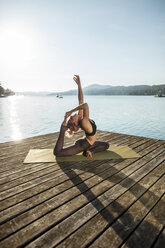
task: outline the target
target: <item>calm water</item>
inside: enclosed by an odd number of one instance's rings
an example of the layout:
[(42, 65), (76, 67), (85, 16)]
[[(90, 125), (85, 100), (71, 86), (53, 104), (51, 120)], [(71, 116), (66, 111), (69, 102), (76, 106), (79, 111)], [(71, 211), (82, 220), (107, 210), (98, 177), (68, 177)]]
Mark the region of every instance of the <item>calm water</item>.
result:
[[(97, 124), (98, 129), (108, 131), (141, 136), (159, 139), (165, 139), (165, 98), (156, 98), (152, 96), (85, 96), (85, 101), (88, 102), (90, 109), (90, 118), (94, 119)], [(77, 105), (77, 96), (66, 96), (62, 99), (59, 99), (54, 96), (12, 96), (14, 97), (0, 98), (0, 143), (8, 141), (50, 133), (58, 132), (65, 112), (73, 108)]]

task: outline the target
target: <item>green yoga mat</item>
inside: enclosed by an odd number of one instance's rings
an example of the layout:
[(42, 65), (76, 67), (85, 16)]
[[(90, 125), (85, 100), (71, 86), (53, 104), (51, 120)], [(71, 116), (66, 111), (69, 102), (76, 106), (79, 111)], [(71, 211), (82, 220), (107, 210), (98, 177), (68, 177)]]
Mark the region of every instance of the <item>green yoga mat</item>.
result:
[(73, 156), (57, 157), (53, 155), (53, 149), (30, 149), (23, 163), (36, 163), (45, 162), (43, 163), (50, 162), (55, 162), (74, 161), (80, 161), (99, 160), (119, 159), (132, 158), (138, 158), (141, 156), (140, 155), (127, 146), (110, 146), (108, 150), (94, 154), (92, 159), (90, 159), (82, 155), (82, 153), (77, 154)]

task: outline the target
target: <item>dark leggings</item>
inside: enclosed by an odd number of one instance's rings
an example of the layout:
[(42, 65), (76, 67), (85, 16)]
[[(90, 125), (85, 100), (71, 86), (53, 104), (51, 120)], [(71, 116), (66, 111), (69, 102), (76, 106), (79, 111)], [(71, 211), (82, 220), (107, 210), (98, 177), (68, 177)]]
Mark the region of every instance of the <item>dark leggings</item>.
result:
[(81, 152), (85, 152), (82, 154), (86, 155), (86, 151), (90, 151), (93, 153), (94, 153), (98, 152), (103, 151), (109, 148), (109, 146), (108, 142), (105, 142), (97, 141), (92, 145), (85, 139), (80, 139), (75, 142), (75, 145), (69, 146), (71, 147), (63, 148), (64, 140), (64, 136), (65, 132), (67, 129), (67, 127), (62, 125), (61, 127), (59, 136), (54, 149), (54, 155), (58, 157), (63, 156), (69, 156), (77, 154)]

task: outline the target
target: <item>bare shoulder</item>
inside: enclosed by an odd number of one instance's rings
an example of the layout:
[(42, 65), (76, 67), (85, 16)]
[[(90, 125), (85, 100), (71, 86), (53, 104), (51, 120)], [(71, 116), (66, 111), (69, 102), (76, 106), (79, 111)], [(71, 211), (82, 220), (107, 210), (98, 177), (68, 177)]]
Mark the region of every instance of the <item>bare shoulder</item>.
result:
[(81, 126), (83, 130), (87, 132), (91, 132), (92, 130), (91, 124), (90, 123), (89, 118), (83, 118), (81, 121)]

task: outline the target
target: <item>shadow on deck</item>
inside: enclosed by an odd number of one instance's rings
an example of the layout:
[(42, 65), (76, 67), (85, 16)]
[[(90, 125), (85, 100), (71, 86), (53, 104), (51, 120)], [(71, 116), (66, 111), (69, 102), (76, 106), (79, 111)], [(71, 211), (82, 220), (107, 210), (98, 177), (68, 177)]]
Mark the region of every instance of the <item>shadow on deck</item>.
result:
[[(0, 172), (0, 198), (1, 202), (0, 207), (0, 220), (1, 226), (0, 231), (1, 247), (8, 247), (105, 247), (162, 247), (165, 245), (164, 228), (165, 221), (164, 204), (165, 199), (164, 195), (165, 183), (164, 173), (165, 171), (165, 141), (157, 140), (134, 136), (100, 131), (99, 138), (115, 145), (128, 145), (142, 156), (137, 159), (125, 159), (98, 161), (92, 161), (47, 163), (43, 163), (23, 165), (22, 163), (29, 149), (34, 148), (53, 148), (57, 134), (45, 135), (27, 139), (19, 142), (11, 142), (0, 144), (1, 149), (0, 158), (1, 163)], [(79, 133), (75, 137), (76, 140), (83, 133)], [(71, 141), (66, 140), (69, 145)]]

